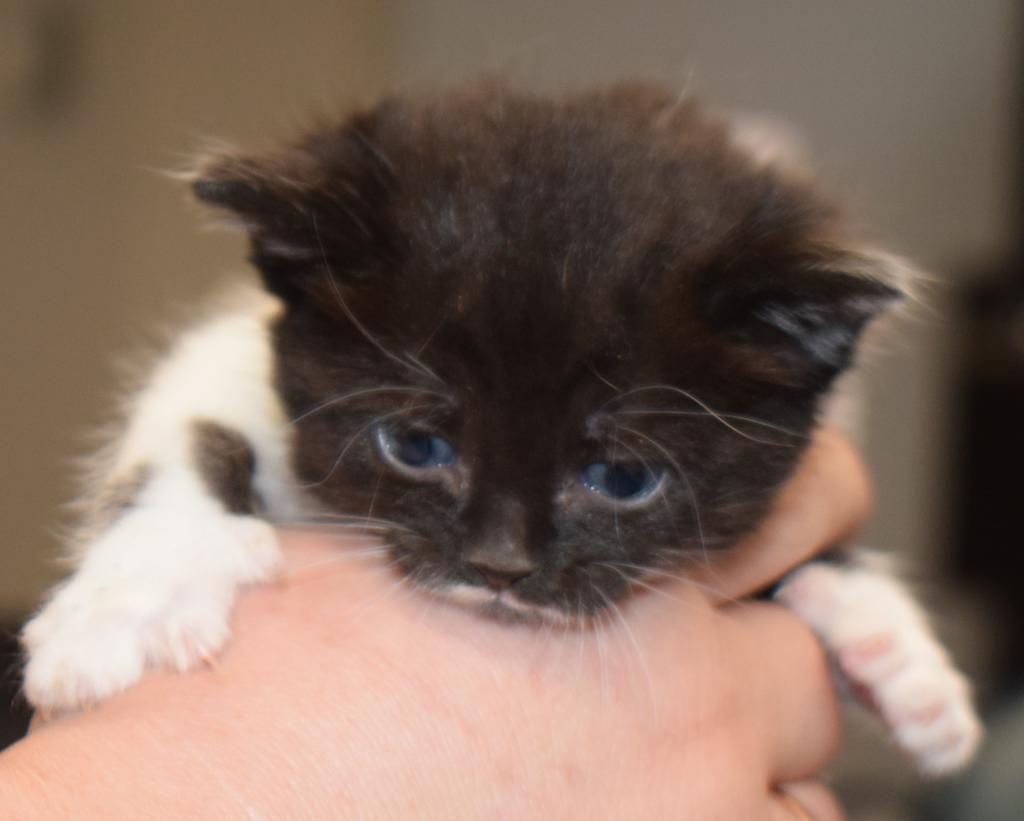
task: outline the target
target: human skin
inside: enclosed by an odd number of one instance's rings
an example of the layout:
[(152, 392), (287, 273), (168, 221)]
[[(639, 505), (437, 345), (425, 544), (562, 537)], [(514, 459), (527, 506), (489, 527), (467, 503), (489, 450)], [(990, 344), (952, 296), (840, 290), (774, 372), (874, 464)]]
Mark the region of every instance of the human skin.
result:
[(214, 664), (186, 675), (153, 673), (137, 686), (85, 713), (52, 722), (0, 756), (0, 803), (7, 818), (430, 818), (799, 819), (799, 809), (778, 791), (785, 790), (820, 821), (841, 818), (829, 792), (812, 781), (838, 743), (838, 714), (823, 655), (805, 626), (774, 604), (736, 601), (852, 531), (868, 509), (868, 487), (859, 461), (843, 440), (828, 431), (819, 436), (762, 530), (693, 581), (671, 580), (654, 593), (636, 596), (597, 630), (588, 632), (502, 625), (429, 598), (395, 576), (365, 539), (283, 533), (288, 579), (245, 594), (235, 614), (235, 638)]

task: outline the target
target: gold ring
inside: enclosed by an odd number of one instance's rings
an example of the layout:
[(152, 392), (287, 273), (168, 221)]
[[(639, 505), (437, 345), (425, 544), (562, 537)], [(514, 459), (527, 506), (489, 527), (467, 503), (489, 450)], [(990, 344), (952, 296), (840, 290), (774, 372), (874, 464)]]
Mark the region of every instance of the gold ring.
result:
[(813, 814), (794, 796), (784, 788), (776, 786), (774, 791), (779, 800), (793, 816), (798, 821), (815, 821)]

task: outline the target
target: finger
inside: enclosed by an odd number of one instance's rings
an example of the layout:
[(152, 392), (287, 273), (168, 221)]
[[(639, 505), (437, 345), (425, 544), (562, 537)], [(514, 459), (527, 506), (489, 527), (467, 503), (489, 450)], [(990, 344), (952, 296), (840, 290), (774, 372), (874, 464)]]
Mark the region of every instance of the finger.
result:
[(762, 589), (817, 553), (850, 537), (864, 521), (871, 505), (871, 490), (866, 471), (858, 454), (842, 436), (829, 428), (817, 432), (796, 473), (782, 490), (769, 515), (756, 532), (713, 560), (697, 579), (712, 588), (719, 600), (735, 599)]
[(776, 788), (771, 796), (769, 819), (773, 821), (843, 821), (845, 816), (831, 791), (818, 782), (812, 781), (789, 782)]
[(795, 780), (815, 775), (826, 765), (838, 747), (840, 739), (840, 711), (822, 648), (807, 626), (781, 607), (768, 603), (750, 603), (730, 607), (722, 612), (730, 616), (726, 637), (742, 656), (736, 659), (736, 676), (742, 681), (743, 695), (751, 720), (760, 723), (758, 736), (766, 746), (765, 755), (772, 783)]

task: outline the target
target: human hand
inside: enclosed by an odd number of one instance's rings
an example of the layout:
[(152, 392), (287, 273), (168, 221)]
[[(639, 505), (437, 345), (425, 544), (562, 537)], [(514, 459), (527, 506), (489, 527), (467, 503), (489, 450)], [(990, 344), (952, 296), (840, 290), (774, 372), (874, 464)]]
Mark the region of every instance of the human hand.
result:
[(694, 581), (706, 585), (705, 589), (715, 601), (723, 602), (743, 597), (766, 587), (822, 550), (843, 542), (856, 532), (868, 515), (872, 501), (872, 492), (867, 472), (858, 454), (842, 436), (832, 429), (825, 428), (817, 431), (795, 474), (775, 499), (772, 512), (755, 533), (736, 546), (714, 557), (710, 564), (691, 573)]
[[(820, 820), (840, 817), (826, 791), (803, 780), (820, 770), (837, 740), (836, 708), (821, 652), (805, 627), (771, 604), (731, 604), (684, 580), (626, 604), (622, 618), (593, 633), (541, 632), (491, 623), (413, 593), (354, 545), (296, 535), (284, 537), (295, 578), (290, 585), (251, 592), (238, 607), (235, 640), (215, 668), (184, 676), (158, 675), (96, 709), (45, 729), (0, 758), (0, 803), (32, 815), (118, 816), (146, 809), (151, 816), (228, 817), (462, 817), (794, 819), (794, 807), (775, 792), (781, 784)], [(755, 589), (849, 529), (856, 506), (847, 504), (851, 469), (859, 470), (839, 440), (828, 440), (812, 452), (793, 484), (803, 502), (784, 493), (779, 515), (736, 553), (771, 552), (759, 575), (735, 558), (714, 569), (716, 583), (725, 593)]]

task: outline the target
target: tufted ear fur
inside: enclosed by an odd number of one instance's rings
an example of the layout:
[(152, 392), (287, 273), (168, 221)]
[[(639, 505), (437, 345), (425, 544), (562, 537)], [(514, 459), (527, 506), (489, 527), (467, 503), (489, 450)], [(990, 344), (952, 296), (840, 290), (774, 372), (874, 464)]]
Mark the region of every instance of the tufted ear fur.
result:
[(703, 306), (712, 325), (741, 342), (769, 354), (786, 370), (797, 385), (823, 391), (850, 364), (858, 339), (869, 322), (904, 296), (909, 269), (899, 259), (878, 252), (819, 249), (815, 252), (761, 259), (745, 255), (724, 270), (717, 270), (705, 284)]
[(300, 297), (313, 282), (322, 282), (321, 270), (326, 266), (337, 280), (351, 281), (369, 277), (374, 261), (387, 253), (391, 234), (387, 222), (387, 204), (392, 181), (386, 164), (372, 148), (363, 131), (367, 124), (356, 118), (339, 127), (313, 131), (309, 136), (281, 151), (263, 155), (240, 155), (223, 151), (204, 156), (189, 179), (196, 198), (227, 216), (227, 222), (249, 232), (251, 260), (261, 273), (269, 290), (290, 301)]
[(758, 168), (769, 168), (780, 174), (799, 180), (811, 179), (812, 159), (808, 147), (799, 131), (785, 120), (775, 116), (747, 111), (737, 112), (727, 112), (724, 118), (731, 143), (746, 155), (749, 162)]

